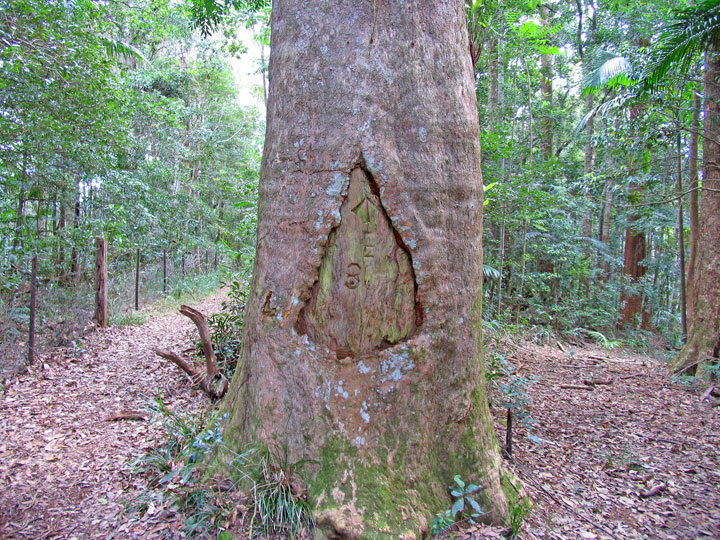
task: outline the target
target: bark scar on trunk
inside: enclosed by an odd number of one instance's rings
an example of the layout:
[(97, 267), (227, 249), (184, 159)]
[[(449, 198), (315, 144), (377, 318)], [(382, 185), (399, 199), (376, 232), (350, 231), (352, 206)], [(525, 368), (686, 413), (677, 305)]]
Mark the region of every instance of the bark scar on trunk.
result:
[(327, 247), (320, 266), (318, 277), (312, 288), (310, 298), (299, 314), (295, 330), (334, 351), (338, 360), (366, 355), (391, 346), (412, 336), (422, 323), (422, 309), (417, 299), (417, 285), (410, 251), (395, 228), (381, 200), (379, 187), (370, 173), (359, 164), (351, 171), (348, 193), (340, 208), (340, 224), (329, 232)]

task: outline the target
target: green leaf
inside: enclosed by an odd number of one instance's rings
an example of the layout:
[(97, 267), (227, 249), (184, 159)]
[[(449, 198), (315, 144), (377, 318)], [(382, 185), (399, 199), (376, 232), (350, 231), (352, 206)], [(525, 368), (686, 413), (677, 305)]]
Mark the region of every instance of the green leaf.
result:
[(468, 502), (474, 511), (478, 514), (482, 514), (483, 512), (478, 502), (472, 498), (470, 497), (466, 497), (467, 502)]
[(462, 512), (464, 508), (464, 498), (458, 498), (454, 503), (451, 509), (452, 514), (454, 518), (457, 514)]
[(464, 480), (463, 482), (459, 474), (457, 475), (455, 475), (454, 480), (457, 485), (462, 489), (464, 490), (465, 486)]
[(463, 496), (463, 492), (461, 489), (457, 488), (452, 488), (450, 493), (453, 497), (458, 498)]

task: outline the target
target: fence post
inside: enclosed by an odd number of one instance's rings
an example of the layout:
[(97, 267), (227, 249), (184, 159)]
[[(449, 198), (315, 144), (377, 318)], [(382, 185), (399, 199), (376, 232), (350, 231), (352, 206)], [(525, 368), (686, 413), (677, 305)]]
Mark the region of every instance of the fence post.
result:
[(95, 280), (95, 291), (96, 289), (94, 319), (99, 327), (103, 328), (108, 326), (108, 318), (107, 297), (108, 293), (107, 272), (107, 244), (104, 238), (100, 237), (96, 237), (96, 257)]
[(138, 247), (136, 251), (136, 264), (135, 287), (135, 311), (139, 310), (139, 287), (140, 265), (140, 248)]
[(32, 259), (30, 292), (30, 313), (29, 328), (28, 351), (28, 365), (33, 362), (35, 355), (35, 332), (36, 310), (37, 284), (38, 260), (35, 254)]

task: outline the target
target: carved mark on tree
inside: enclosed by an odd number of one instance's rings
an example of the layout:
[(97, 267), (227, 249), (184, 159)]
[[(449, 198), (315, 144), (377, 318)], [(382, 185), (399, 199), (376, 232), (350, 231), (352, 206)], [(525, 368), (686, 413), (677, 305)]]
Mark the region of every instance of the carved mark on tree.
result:
[(410, 254), (391, 222), (381, 202), (378, 188), (371, 176), (359, 166), (351, 172), (348, 194), (340, 209), (341, 218), (340, 225), (330, 232), (327, 251), (322, 261), (318, 279), (313, 287), (312, 296), (299, 315), (297, 330), (307, 335), (315, 342), (325, 345), (336, 353), (338, 359), (361, 356), (387, 347), (412, 335), (421, 321), (416, 315), (421, 310), (416, 305), (416, 283)]

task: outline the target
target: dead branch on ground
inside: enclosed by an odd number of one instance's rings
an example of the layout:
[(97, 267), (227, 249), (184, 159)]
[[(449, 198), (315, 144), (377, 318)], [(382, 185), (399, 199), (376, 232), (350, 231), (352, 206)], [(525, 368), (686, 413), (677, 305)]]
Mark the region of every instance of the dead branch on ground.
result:
[(223, 396), (228, 387), (227, 378), (217, 370), (217, 362), (211, 340), (209, 327), (205, 317), (201, 312), (187, 305), (181, 305), (180, 313), (191, 319), (197, 328), (205, 358), (205, 373), (173, 351), (164, 349), (154, 348), (155, 354), (173, 362), (189, 376), (194, 384), (198, 384), (203, 391), (215, 399)]

